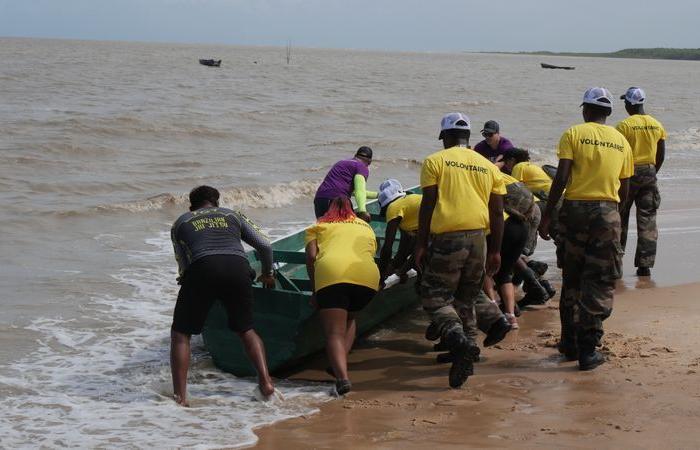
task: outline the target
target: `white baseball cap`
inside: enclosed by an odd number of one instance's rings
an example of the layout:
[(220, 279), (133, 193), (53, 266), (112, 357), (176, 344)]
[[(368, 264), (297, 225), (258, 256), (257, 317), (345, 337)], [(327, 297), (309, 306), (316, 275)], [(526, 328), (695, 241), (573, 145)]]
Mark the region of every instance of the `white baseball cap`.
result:
[(610, 91), (605, 88), (599, 87), (592, 87), (587, 90), (584, 94), (582, 104), (579, 106), (583, 106), (583, 104), (589, 104), (601, 106), (613, 109), (613, 100)]
[(457, 129), (466, 130), (470, 130), (470, 121), (469, 117), (464, 114), (457, 112), (453, 113), (450, 113), (444, 116), (441, 121), (441, 127), (439, 137), (440, 141), (443, 137), (443, 132), (447, 130)]
[(378, 201), (381, 208), (386, 206), (396, 199), (404, 197), (406, 194), (400, 182), (394, 179), (388, 179), (380, 184), (379, 189)]
[(637, 105), (645, 103), (646, 96), (644, 91), (640, 88), (636, 87), (630, 87), (625, 94), (619, 98), (624, 100), (632, 105)]

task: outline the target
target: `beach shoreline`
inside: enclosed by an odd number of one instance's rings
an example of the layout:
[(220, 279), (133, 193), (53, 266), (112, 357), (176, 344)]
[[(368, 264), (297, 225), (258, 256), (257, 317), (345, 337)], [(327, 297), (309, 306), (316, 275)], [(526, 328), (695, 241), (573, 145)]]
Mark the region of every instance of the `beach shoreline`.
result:
[[(591, 372), (580, 372), (575, 362), (563, 362), (555, 347), (559, 331), (557, 302), (522, 314), (520, 331), (513, 332), (501, 343), (482, 352), (482, 362), (475, 365), (475, 373), (460, 391), (447, 388), (448, 364), (436, 364), (430, 343), (423, 338), (424, 317), (419, 309), (400, 315), (388, 328), (359, 342), (349, 359), (354, 391), (345, 398), (323, 404), (318, 414), (288, 420), (254, 430), (259, 438), (256, 448), (371, 448), (470, 447), (548, 446), (553, 447), (617, 447), (646, 448), (666, 445), (675, 448), (694, 446), (700, 438), (700, 431), (693, 428), (698, 419), (700, 355), (693, 349), (699, 333), (693, 319), (700, 311), (700, 304), (695, 301), (699, 283), (658, 288), (642, 279), (636, 286), (619, 285), (612, 317), (607, 321), (603, 347), (609, 362)], [(331, 379), (323, 372), (324, 358), (320, 357), (289, 378), (322, 381)]]

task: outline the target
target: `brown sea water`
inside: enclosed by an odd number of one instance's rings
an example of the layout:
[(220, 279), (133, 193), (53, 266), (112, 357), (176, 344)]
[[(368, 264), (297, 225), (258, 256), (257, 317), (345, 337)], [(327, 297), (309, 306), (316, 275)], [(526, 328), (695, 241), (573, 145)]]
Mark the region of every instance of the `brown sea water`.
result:
[[(583, 90), (594, 85), (606, 86), (618, 97), (629, 85), (641, 85), (649, 96), (648, 111), (662, 121), (669, 132), (668, 159), (660, 178), (664, 200), (660, 220), (663, 234), (687, 234), (687, 244), (659, 255), (662, 262), (693, 253), (698, 244), (700, 210), (698, 169), (700, 145), (698, 66), (697, 62), (567, 58), (554, 61), (576, 66), (574, 71), (541, 70), (540, 57), (507, 55), (404, 53), (293, 49), (292, 64), (286, 65), (284, 49), (276, 48), (12, 39), (0, 39), (0, 142), (0, 231), (3, 254), (0, 270), (3, 314), (0, 318), (0, 404), (7, 413), (0, 420), (0, 446), (145, 446), (154, 439), (166, 446), (199, 444), (202, 428), (214, 439), (206, 445), (227, 446), (252, 441), (252, 426), (309, 411), (325, 396), (327, 386), (290, 384), (281, 386), (291, 400), (282, 405), (262, 406), (247, 401), (254, 383), (218, 373), (198, 344), (192, 394), (204, 400), (185, 416), (169, 402), (168, 331), (177, 288), (168, 232), (171, 222), (186, 209), (185, 193), (203, 182), (221, 188), (226, 206), (243, 209), (275, 237), (307, 225), (313, 218), (311, 200), (317, 184), (333, 161), (350, 156), (358, 146), (369, 145), (376, 151), (369, 184), (374, 187), (387, 177), (396, 177), (406, 185), (417, 184), (420, 160), (440, 146), (437, 136), (441, 115), (458, 110), (472, 117), (475, 137), (485, 120), (499, 120), (503, 135), (531, 151), (538, 162), (555, 162), (555, 146), (564, 128), (581, 121), (579, 105)], [(698, 264), (690, 257), (681, 267), (658, 281), (666, 285), (697, 280)], [(201, 67), (196, 59), (209, 56), (223, 59), (222, 68)], [(626, 116), (618, 102), (610, 122), (615, 123)], [(551, 246), (542, 245), (541, 257), (552, 261)]]

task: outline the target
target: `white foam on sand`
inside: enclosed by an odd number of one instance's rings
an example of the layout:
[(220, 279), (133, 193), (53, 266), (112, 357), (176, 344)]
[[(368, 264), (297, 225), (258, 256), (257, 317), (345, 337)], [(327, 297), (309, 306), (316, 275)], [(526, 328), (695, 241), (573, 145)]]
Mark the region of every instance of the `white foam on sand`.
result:
[(0, 445), (5, 448), (70, 447), (104, 447), (215, 448), (248, 445), (257, 441), (252, 428), (287, 418), (315, 412), (317, 404), (330, 398), (328, 384), (281, 382), (277, 385), (286, 400), (264, 403), (253, 400), (255, 380), (237, 378), (215, 368), (198, 338), (193, 338), (193, 360), (189, 382), (190, 408), (180, 408), (172, 399), (169, 363), (169, 328), (176, 295), (175, 268), (168, 234), (164, 233), (157, 238), (146, 241), (150, 250), (129, 254), (129, 264), (113, 277), (120, 282), (132, 287), (132, 294), (126, 297), (118, 297), (107, 294), (94, 296), (77, 319), (45, 318), (35, 319), (28, 328), (40, 334), (40, 348), (13, 365), (0, 376), (0, 410)]

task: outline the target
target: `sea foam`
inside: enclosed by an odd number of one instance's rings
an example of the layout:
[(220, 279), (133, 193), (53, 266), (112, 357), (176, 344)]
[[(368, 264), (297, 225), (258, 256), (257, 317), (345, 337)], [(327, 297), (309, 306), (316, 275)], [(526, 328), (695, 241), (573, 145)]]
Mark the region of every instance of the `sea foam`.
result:
[[(93, 296), (79, 318), (64, 320), (59, 317), (37, 318), (27, 327), (40, 335), (38, 350), (11, 365), (0, 378), (3, 391), (13, 393), (1, 399), (0, 440), (4, 448), (53, 447), (183, 447), (208, 448), (248, 445), (257, 441), (252, 428), (291, 417), (313, 413), (319, 403), (328, 399), (329, 386), (322, 383), (300, 383), (281, 381), (278, 385), (285, 398), (284, 402), (261, 403), (252, 400), (256, 380), (237, 378), (214, 367), (199, 338), (193, 338), (193, 362), (188, 386), (192, 407), (187, 409), (176, 406), (171, 397), (169, 358), (169, 328), (176, 295), (175, 270), (168, 233), (146, 241), (147, 250), (129, 253), (128, 265), (113, 276), (116, 281), (130, 287), (131, 294), (123, 298), (105, 294)], [(106, 251), (118, 251), (116, 243), (118, 236), (111, 236)]]

